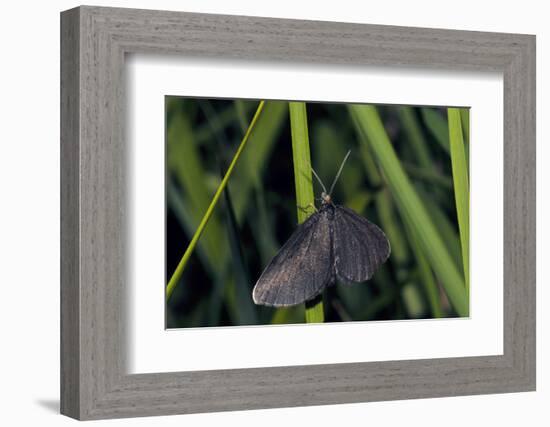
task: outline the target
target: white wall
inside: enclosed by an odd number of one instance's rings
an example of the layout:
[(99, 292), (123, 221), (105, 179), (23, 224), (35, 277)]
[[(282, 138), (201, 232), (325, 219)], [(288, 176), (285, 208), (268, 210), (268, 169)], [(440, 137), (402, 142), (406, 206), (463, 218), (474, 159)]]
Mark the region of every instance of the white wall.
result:
[[(0, 315), (2, 334), (0, 389), (1, 399), (0, 421), (5, 425), (65, 425), (71, 421), (58, 415), (59, 301), (59, 11), (76, 6), (77, 2), (60, 0), (44, 2), (6, 2), (2, 8), (1, 38), (2, 50), (0, 104), (0, 184), (2, 203), (0, 210)], [(525, 0), (518, 2), (463, 0), (459, 2), (388, 0), (379, 2), (350, 0), (326, 1), (191, 0), (185, 1), (113, 1), (95, 1), (99, 5), (326, 20), (493, 31), (529, 33), (537, 35), (538, 113), (538, 224), (538, 392), (527, 393), (284, 409), (112, 421), (110, 425), (208, 425), (276, 426), (312, 423), (320, 427), (345, 424), (428, 426), (464, 426), (482, 423), (501, 426), (513, 426), (524, 423), (531, 426), (550, 425), (550, 373), (547, 362), (550, 339), (547, 327), (549, 316), (547, 308), (549, 291), (543, 287), (550, 277), (543, 263), (548, 257), (548, 227), (547, 223), (550, 193), (545, 185), (550, 172), (542, 166), (550, 160), (548, 147), (549, 125), (542, 120), (550, 115), (548, 84), (550, 72), (550, 29), (543, 1)]]

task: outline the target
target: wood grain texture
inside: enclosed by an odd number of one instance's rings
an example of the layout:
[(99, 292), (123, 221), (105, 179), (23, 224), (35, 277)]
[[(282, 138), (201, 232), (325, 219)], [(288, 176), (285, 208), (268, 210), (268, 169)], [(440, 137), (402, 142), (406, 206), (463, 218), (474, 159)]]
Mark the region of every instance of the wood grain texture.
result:
[[(63, 413), (79, 420), (327, 404), (535, 390), (535, 36), (230, 16), (108, 8), (82, 7), (62, 13), (61, 180), (62, 277), (61, 406)], [(172, 54), (192, 57), (237, 58), (249, 60), (288, 61), (297, 64), (318, 63), (325, 67), (342, 64), (351, 67), (367, 64), (457, 70), (501, 71), (504, 76), (504, 213), (504, 355), (497, 356), (189, 372), (128, 375), (125, 368), (126, 346), (125, 304), (126, 286), (130, 278), (126, 258), (128, 235), (125, 214), (127, 202), (126, 169), (124, 55), (130, 53)]]
[(62, 166), (61, 185), (61, 243), (61, 340), (61, 379), (61, 412), (76, 418), (80, 414), (79, 349), (79, 254), (79, 133), (79, 97), (80, 93), (79, 78), (79, 14), (77, 10), (72, 10), (63, 15), (61, 22), (61, 77), (62, 99), (60, 115), (61, 123), (60, 135), (61, 137), (60, 162)]

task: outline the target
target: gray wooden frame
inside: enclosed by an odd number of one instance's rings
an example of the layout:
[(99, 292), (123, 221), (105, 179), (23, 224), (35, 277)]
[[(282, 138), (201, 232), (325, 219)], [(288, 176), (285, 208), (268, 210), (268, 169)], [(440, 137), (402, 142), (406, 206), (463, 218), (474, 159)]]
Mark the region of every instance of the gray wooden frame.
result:
[[(527, 391), (535, 389), (535, 36), (507, 34), (214, 15), (158, 11), (88, 7), (84, 6), (61, 13), (61, 413), (80, 419), (92, 419), (299, 406), (473, 394)], [(125, 369), (125, 335), (126, 235), (124, 107), (124, 61), (126, 52), (178, 54), (188, 56), (255, 59), (327, 64), (411, 66), (456, 70), (486, 70), (503, 72), (504, 83), (504, 355), (495, 356), (419, 360), (127, 375)]]

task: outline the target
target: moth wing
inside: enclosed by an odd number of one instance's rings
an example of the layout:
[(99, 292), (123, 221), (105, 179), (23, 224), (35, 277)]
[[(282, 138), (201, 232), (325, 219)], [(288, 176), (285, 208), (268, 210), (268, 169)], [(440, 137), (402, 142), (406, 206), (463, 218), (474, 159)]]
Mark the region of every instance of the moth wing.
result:
[(302, 303), (315, 297), (328, 285), (332, 277), (332, 249), (330, 224), (326, 212), (320, 212), (314, 214), (298, 227), (265, 269), (258, 280), (253, 290), (252, 296), (255, 303), (264, 305), (277, 307), (294, 305)]
[(370, 279), (374, 273), (388, 258), (391, 252), (389, 240), (380, 228), (352, 210), (343, 206), (336, 206), (333, 224), (333, 241), (336, 276), (343, 282), (363, 282)]

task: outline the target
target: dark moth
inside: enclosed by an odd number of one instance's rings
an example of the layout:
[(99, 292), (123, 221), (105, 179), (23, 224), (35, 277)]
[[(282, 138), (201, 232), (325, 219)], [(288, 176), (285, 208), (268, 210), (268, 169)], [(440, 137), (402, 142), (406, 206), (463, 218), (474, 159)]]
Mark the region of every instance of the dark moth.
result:
[(322, 206), (298, 227), (262, 273), (252, 292), (253, 299), (256, 304), (278, 307), (296, 305), (312, 299), (321, 293), (328, 286), (338, 282), (349, 284), (363, 282), (370, 279), (381, 264), (387, 260), (390, 254), (390, 244), (383, 231), (377, 226), (347, 207), (334, 204), (325, 189), (322, 194)]

